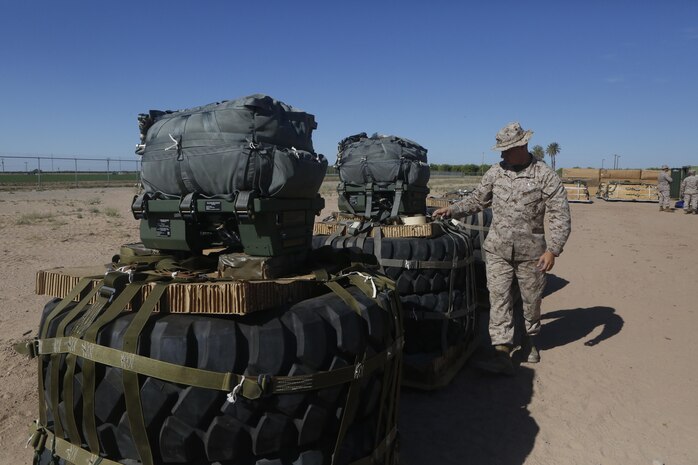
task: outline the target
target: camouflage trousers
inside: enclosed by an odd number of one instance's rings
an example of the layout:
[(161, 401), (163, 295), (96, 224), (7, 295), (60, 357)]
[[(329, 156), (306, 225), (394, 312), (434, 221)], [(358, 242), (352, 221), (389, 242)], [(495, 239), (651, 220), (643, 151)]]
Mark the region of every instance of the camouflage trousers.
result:
[(669, 208), (671, 207), (670, 203), (670, 190), (668, 189), (662, 189), (658, 191), (659, 195), (659, 204), (660, 208)]
[(507, 260), (492, 253), (487, 253), (486, 258), (487, 287), (489, 291), (490, 307), (489, 332), (493, 345), (514, 345), (514, 318), (513, 313), (514, 295), (512, 287), (514, 276), (516, 276), (519, 286), (522, 299), (525, 330), (527, 335), (537, 335), (540, 331), (540, 310), (542, 297), (546, 282), (546, 275), (535, 267), (538, 260), (516, 261)]
[(698, 194), (687, 194), (685, 193), (683, 198), (684, 202), (684, 210), (692, 211), (694, 212), (698, 212)]

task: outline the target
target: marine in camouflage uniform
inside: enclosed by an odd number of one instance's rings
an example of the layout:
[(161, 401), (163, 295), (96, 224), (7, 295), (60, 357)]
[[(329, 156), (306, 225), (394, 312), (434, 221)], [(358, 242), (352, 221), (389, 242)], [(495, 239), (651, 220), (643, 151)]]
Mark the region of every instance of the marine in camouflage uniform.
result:
[[(495, 371), (507, 373), (511, 364), (508, 355), (514, 342), (514, 327), (512, 285), (514, 276), (518, 279), (523, 305), (526, 335), (525, 341), (540, 333), (540, 307), (546, 280), (545, 272), (552, 268), (554, 258), (560, 255), (571, 231), (571, 217), (566, 193), (560, 179), (554, 171), (528, 153), (527, 143), (533, 131), (523, 131), (518, 123), (511, 123), (499, 132), (494, 150), (502, 150), (503, 162), (492, 166), (484, 175), (479, 186), (468, 196), (459, 202), (434, 212), (436, 216), (464, 217), (491, 206), (493, 215), (489, 233), (483, 245), (486, 255), (488, 289), (490, 294), (490, 321), (489, 330), (492, 342), (496, 349), (507, 354), (503, 369)], [(507, 163), (510, 152), (518, 152), (519, 166)], [(546, 242), (544, 224), (546, 213), (551, 241)], [(540, 359), (534, 346), (535, 354), (529, 354), (528, 361), (536, 362)]]
[(662, 171), (658, 174), (657, 187), (659, 194), (659, 207), (660, 211), (674, 211), (670, 204), (670, 185), (672, 181), (672, 177), (669, 173), (669, 168), (666, 164), (662, 166)]
[(698, 213), (698, 177), (694, 170), (689, 170), (688, 175), (682, 182), (680, 190), (680, 196), (684, 202), (684, 213), (688, 214), (693, 213)]

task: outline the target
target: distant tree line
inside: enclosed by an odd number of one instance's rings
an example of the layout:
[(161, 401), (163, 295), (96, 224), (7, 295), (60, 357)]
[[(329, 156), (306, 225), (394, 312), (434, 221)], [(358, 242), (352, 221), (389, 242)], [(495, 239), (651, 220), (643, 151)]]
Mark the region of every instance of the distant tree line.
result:
[[(458, 173), (464, 175), (480, 175), (487, 171), (491, 166), (491, 164), (461, 164), (457, 165), (451, 164), (442, 164), (430, 163), (430, 168), (431, 172), (437, 172)], [(328, 166), (326, 174), (334, 175), (338, 174), (337, 169), (333, 166)]]
[(490, 168), (491, 164), (461, 164), (457, 165), (447, 164), (439, 164), (433, 163), (429, 165), (432, 172), (446, 172), (461, 173), (464, 175), (479, 175), (484, 173)]

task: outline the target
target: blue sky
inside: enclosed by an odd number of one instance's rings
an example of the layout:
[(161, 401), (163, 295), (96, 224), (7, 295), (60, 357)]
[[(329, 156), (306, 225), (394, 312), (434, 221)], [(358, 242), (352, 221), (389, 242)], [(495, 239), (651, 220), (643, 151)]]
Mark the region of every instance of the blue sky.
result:
[(390, 1), (356, 2), (250, 1), (147, 2), (143, 1), (4, 1), (0, 7), (0, 154), (63, 155), (136, 159), (133, 149), (138, 140), (136, 114), (152, 109), (179, 109), (262, 92), (314, 114), (319, 124), (314, 136), (315, 149), (334, 162), (338, 140), (358, 132), (393, 134), (413, 139), (428, 148), (430, 163), (495, 163), (500, 157), (491, 150), (497, 130), (512, 120), (535, 132), (529, 146), (557, 142), (562, 150), (557, 159), (558, 167), (613, 165), (613, 154), (618, 154), (621, 168), (698, 165), (698, 1), (534, 1), (524, 2)]

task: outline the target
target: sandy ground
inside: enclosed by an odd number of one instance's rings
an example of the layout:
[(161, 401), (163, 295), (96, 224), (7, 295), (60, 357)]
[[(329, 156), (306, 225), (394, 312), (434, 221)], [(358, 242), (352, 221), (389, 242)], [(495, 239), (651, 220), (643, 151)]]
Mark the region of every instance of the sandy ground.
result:
[[(542, 364), (522, 366), (514, 378), (490, 377), (466, 367), (449, 386), (436, 392), (402, 391), (400, 423), (402, 462), (408, 464), (546, 465), (550, 464), (689, 465), (698, 463), (698, 366), (696, 362), (698, 318), (696, 267), (698, 260), (698, 216), (658, 212), (656, 204), (608, 203), (599, 200), (593, 204), (572, 204), (574, 232), (550, 276), (548, 294), (543, 303)], [(107, 263), (120, 244), (138, 240), (137, 222), (130, 215), (131, 188), (46, 191), (0, 192), (0, 247), (3, 257), (0, 273), (0, 464), (30, 464), (32, 452), (24, 448), (30, 423), (37, 415), (36, 364), (14, 353), (10, 344), (35, 334), (45, 296), (34, 296), (34, 274), (41, 268)], [(334, 203), (328, 199), (328, 211)]]

